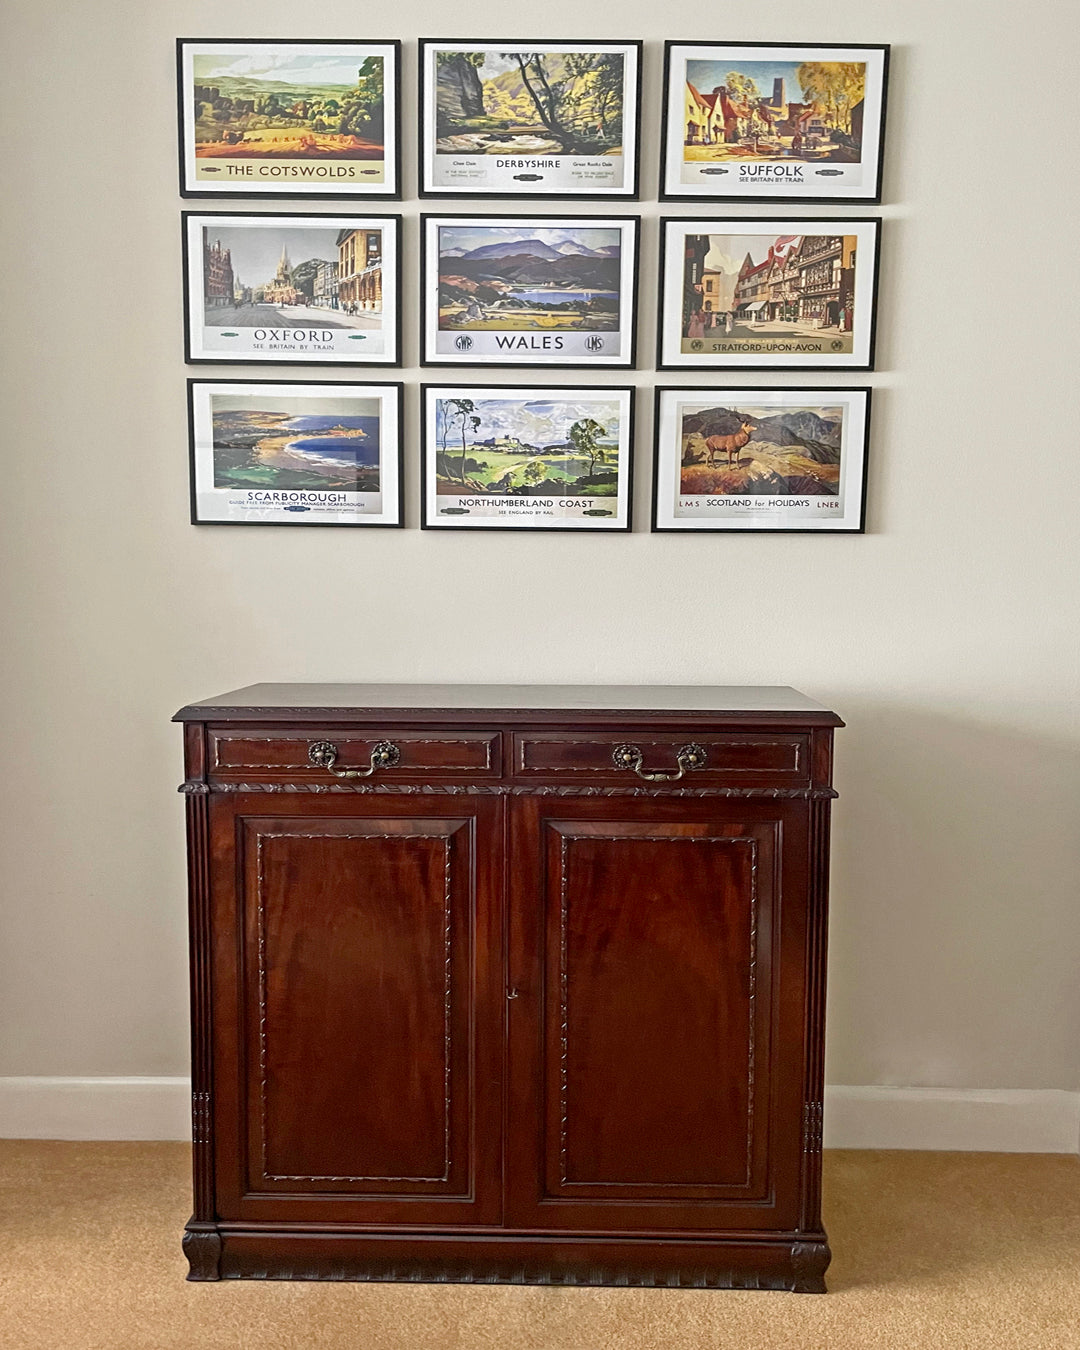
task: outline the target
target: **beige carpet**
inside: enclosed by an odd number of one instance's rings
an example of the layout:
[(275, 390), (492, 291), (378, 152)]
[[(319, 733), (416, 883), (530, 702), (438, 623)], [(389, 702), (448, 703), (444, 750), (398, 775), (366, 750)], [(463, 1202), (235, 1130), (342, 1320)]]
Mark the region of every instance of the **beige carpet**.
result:
[(471, 1350), (877, 1350), (999, 1350), (1080, 1350), (1080, 1159), (1061, 1156), (842, 1152), (826, 1153), (826, 1219), (835, 1253), (826, 1296), (714, 1291), (234, 1282), (188, 1285), (178, 1239), (187, 1216), (188, 1154), (184, 1145), (0, 1141), (0, 1346), (17, 1350), (232, 1350)]

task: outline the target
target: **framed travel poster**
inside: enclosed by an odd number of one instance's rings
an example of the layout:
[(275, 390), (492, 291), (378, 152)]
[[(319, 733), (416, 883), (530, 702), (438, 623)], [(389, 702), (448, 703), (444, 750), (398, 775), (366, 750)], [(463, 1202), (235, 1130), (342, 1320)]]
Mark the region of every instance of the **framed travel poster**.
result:
[(387, 526), (402, 527), (402, 385), (398, 383), (280, 383), (260, 380), (228, 381), (188, 381), (192, 524)]
[(666, 387), (656, 389), (653, 531), (738, 531), (863, 532), (864, 526), (870, 388), (720, 388)]
[(812, 45), (667, 42), (666, 52), (660, 198), (665, 199), (876, 203), (881, 201), (882, 160), (889, 47), (854, 44)]
[(635, 294), (639, 221), (637, 217), (600, 218), (447, 215), (421, 217), (422, 285), (421, 365), (555, 365), (579, 367), (632, 367), (635, 357)]
[(420, 39), (420, 196), (529, 196), (535, 198), (637, 198), (641, 42), (596, 42), (444, 41)]
[(400, 217), (199, 213), (183, 212), (186, 358), (189, 363), (340, 364), (400, 365)]
[(744, 217), (735, 219), (661, 219), (661, 299), (657, 365), (661, 369), (788, 368), (869, 370), (873, 368), (879, 219), (773, 219)]
[(421, 391), (423, 465), (422, 478), (422, 524), (424, 528), (521, 529), (625, 531), (631, 528), (633, 419), (633, 389), (625, 387), (527, 387), (423, 385)]
[(179, 39), (177, 43), (180, 145), (180, 189), (182, 197), (255, 196), (287, 198), (400, 196), (399, 91), (400, 41), (366, 43), (353, 40)]

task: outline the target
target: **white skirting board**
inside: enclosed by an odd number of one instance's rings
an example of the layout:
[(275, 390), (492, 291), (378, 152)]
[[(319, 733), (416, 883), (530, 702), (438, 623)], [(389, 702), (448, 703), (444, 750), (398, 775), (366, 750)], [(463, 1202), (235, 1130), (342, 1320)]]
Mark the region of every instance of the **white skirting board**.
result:
[[(1080, 1092), (1014, 1089), (958, 1089), (868, 1086), (826, 1087), (824, 1140), (827, 1148), (959, 1150), (964, 1151), (1071, 1153), (1080, 1152)], [(0, 1077), (0, 1138), (91, 1140), (178, 1140), (190, 1138), (189, 1080), (179, 1077)]]

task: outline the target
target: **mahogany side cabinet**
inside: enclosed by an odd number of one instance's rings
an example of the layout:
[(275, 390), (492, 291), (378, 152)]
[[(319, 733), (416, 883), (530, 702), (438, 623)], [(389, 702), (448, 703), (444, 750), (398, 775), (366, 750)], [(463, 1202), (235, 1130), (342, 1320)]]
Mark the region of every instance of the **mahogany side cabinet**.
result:
[(822, 1293), (829, 1252), (820, 1212), (826, 918), (834, 713), (789, 688), (442, 686), (259, 684), (185, 707), (177, 715), (185, 737), (193, 1036), (194, 1213), (183, 1238), (192, 1280), (250, 1278), (763, 1288)]

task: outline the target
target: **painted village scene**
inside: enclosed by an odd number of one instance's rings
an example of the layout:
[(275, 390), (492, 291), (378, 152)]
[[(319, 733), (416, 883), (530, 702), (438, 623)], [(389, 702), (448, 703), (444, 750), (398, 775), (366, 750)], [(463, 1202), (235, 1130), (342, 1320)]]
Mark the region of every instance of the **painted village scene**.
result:
[(776, 407), (719, 405), (700, 407), (683, 404), (680, 408), (681, 423), (680, 496), (838, 496), (844, 414), (841, 406)]
[(617, 497), (619, 488), (620, 402), (598, 398), (573, 399), (436, 398), (433, 449), (436, 493), (443, 496), (491, 494), (495, 496), (556, 496)]
[(255, 45), (241, 52), (192, 55), (194, 86), (194, 141), (197, 160), (253, 158), (384, 160), (384, 57), (362, 55), (361, 48), (341, 48), (339, 54), (326, 49), (316, 54)]
[(321, 328), (382, 329), (382, 229), (319, 229), (295, 227), (220, 226), (202, 227), (204, 324), (217, 328), (256, 328), (317, 321)]
[(622, 53), (584, 52), (519, 52), (439, 50), (435, 52), (436, 154), (463, 155), (541, 156), (555, 154), (594, 156), (622, 154), (624, 61)]
[(237, 395), (210, 393), (213, 436), (213, 486), (217, 488), (374, 493), (380, 491), (380, 402), (376, 399), (350, 398), (288, 398), (263, 394)]
[(807, 235), (721, 235), (689, 234), (685, 236), (681, 349), (684, 354), (710, 350), (736, 350), (739, 338), (758, 344), (764, 338), (828, 338), (827, 351), (839, 354), (853, 351), (854, 303), (857, 236)]
[(526, 228), (468, 225), (439, 227), (439, 330), (455, 330), (616, 331), (620, 325), (621, 230), (613, 228)]
[(866, 67), (862, 62), (717, 61), (704, 59), (687, 59), (684, 98), (684, 161), (692, 163), (748, 159), (790, 159), (811, 162), (857, 163), (861, 160)]

